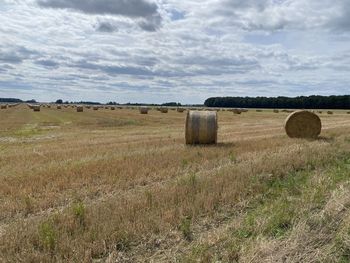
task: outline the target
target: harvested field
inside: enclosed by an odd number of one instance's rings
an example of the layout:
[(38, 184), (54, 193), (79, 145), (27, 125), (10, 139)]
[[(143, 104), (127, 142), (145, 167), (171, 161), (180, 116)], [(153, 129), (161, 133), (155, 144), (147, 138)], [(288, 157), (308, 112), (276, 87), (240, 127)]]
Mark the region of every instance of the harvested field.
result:
[(213, 146), (186, 146), (184, 137), (185, 115), (172, 110), (165, 114), (154, 110), (145, 115), (131, 109), (113, 111), (106, 109), (77, 113), (75, 108), (42, 108), (40, 112), (33, 112), (24, 104), (0, 112), (0, 262), (236, 262), (276, 262), (289, 256), (293, 262), (341, 262), (349, 250), (350, 212), (345, 209), (350, 203), (348, 177), (350, 173), (350, 119), (346, 111), (334, 111), (333, 115), (320, 116), (323, 127), (319, 140), (290, 139), (286, 135), (283, 126), (287, 113), (275, 114), (270, 110), (260, 112), (252, 111), (238, 115), (225, 111), (218, 112), (218, 144)]

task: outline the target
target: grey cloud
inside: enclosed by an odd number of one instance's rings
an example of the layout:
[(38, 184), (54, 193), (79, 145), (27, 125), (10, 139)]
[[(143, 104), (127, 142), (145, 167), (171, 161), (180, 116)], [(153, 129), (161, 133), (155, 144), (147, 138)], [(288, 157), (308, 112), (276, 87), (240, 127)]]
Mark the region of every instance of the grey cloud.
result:
[(10, 47), (12, 48), (5, 47), (1, 47), (0, 45), (0, 62), (12, 64), (21, 64), (24, 60), (29, 58), (37, 54), (37, 52), (30, 50), (24, 47)]
[(115, 32), (119, 30), (118, 29), (116, 26), (109, 22), (98, 22), (97, 27), (96, 25), (96, 30), (100, 32), (109, 33)]
[(13, 64), (19, 64), (23, 62), (23, 58), (14, 53), (0, 53), (0, 62), (8, 63)]
[(145, 31), (151, 32), (155, 32), (156, 31), (160, 28), (161, 24), (161, 20), (162, 20), (160, 15), (154, 15), (138, 23), (139, 27)]
[(149, 2), (145, 0), (37, 0), (38, 4), (42, 7), (70, 9), (81, 12), (89, 14), (101, 14), (120, 15), (130, 17), (148, 17), (158, 13), (158, 8), (156, 4)]
[(59, 65), (60, 64), (56, 62), (56, 61), (48, 59), (41, 59), (43, 60), (39, 60), (35, 61), (35, 64), (41, 65), (46, 67), (53, 68), (57, 68)]

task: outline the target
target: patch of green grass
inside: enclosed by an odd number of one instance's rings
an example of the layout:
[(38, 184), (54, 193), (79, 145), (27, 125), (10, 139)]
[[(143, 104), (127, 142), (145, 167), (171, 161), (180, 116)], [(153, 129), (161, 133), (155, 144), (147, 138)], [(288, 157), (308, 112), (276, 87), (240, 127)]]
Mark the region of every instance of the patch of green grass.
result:
[(180, 231), (181, 231), (183, 236), (187, 241), (191, 241), (193, 237), (193, 234), (191, 229), (192, 219), (190, 217), (186, 217), (182, 219), (180, 224), (179, 227)]
[(48, 221), (47, 221), (40, 224), (39, 227), (38, 232), (39, 230), (39, 239), (40, 243), (43, 248), (43, 249), (47, 250), (51, 252), (54, 251), (55, 248), (57, 243), (57, 235), (55, 230), (52, 224), (52, 222)]
[(79, 225), (83, 227), (85, 226), (86, 214), (86, 210), (85, 205), (81, 202), (80, 201), (74, 204), (73, 205), (72, 210), (73, 214)]

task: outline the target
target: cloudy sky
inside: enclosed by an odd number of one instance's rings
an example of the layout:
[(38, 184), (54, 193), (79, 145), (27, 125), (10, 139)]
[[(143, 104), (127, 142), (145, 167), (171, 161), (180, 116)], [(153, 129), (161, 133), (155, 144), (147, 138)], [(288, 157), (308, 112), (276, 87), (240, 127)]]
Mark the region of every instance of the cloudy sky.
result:
[(280, 96), (350, 94), (350, 0), (0, 0), (0, 97), (34, 98), (43, 101), (50, 101), (61, 98), (65, 100), (80, 100), (157, 103), (177, 100), (182, 103), (201, 103), (207, 98), (213, 96)]

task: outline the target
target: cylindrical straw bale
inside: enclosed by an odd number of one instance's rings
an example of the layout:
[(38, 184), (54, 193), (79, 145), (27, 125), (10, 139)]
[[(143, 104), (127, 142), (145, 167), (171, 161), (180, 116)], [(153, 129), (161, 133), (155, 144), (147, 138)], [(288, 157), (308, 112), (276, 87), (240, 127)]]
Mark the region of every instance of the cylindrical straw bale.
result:
[(186, 144), (216, 144), (217, 140), (218, 120), (216, 111), (188, 111), (186, 119), (185, 134), (185, 138)]
[(93, 109), (95, 111), (96, 111), (100, 108), (98, 106), (94, 106)]
[(7, 109), (8, 106), (5, 104), (6, 105), (1, 105), (1, 109)]
[(183, 108), (177, 108), (177, 112), (182, 113), (186, 110)]
[(321, 132), (322, 124), (320, 118), (315, 114), (309, 111), (305, 111), (301, 110), (303, 111), (298, 111), (294, 112), (287, 117), (285, 121), (285, 130), (288, 136), (292, 138), (317, 138)]
[(139, 110), (140, 113), (143, 114), (148, 114), (149, 109), (147, 108), (149, 107), (140, 107)]
[(168, 108), (160, 108), (160, 112), (163, 113), (168, 113)]
[(58, 110), (62, 109), (62, 108), (59, 104), (57, 107)]
[(40, 105), (33, 105), (32, 108), (34, 112), (40, 112), (41, 109)]
[(332, 115), (334, 113), (331, 111), (327, 111), (327, 114)]
[(76, 109), (77, 112), (83, 112), (84, 111), (84, 107), (82, 106), (77, 106)]

